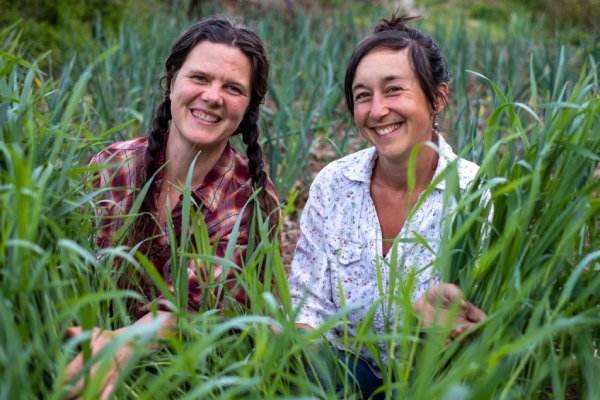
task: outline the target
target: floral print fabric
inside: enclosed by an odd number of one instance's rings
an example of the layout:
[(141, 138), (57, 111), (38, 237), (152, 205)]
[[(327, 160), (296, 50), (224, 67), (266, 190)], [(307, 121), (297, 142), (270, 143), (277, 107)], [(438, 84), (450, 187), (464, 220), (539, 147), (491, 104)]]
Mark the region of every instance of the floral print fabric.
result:
[[(414, 286), (410, 296), (413, 303), (426, 289), (439, 281), (439, 276), (432, 271), (431, 265), (439, 248), (443, 220), (454, 208), (455, 202), (444, 200), (446, 183), (444, 179), (440, 180), (430, 194), (423, 199), (420, 207), (414, 210), (400, 231), (396, 253), (393, 248), (383, 257), (382, 252), (381, 228), (373, 201), (370, 195), (370, 179), (377, 155), (375, 148), (371, 147), (332, 162), (319, 173), (311, 187), (308, 201), (301, 217), (301, 235), (291, 267), (290, 286), (294, 307), (300, 308), (296, 322), (316, 327), (345, 306), (351, 306), (347, 316), (349, 334), (353, 336), (356, 332), (356, 325), (364, 319), (370, 309), (392, 285), (396, 294), (401, 293), (409, 273), (414, 272)], [(437, 150), (440, 155), (433, 181), (451, 164), (457, 168), (460, 189), (464, 190), (476, 175), (478, 168), (476, 164), (457, 157), (440, 135)], [(388, 301), (379, 303), (372, 325), (378, 333), (383, 333), (386, 322), (393, 324), (395, 309), (385, 309)], [(340, 326), (327, 333), (328, 339), (342, 338), (344, 328)], [(368, 354), (363, 354), (376, 372), (377, 368)], [(427, 247), (415, 239), (427, 241)]]

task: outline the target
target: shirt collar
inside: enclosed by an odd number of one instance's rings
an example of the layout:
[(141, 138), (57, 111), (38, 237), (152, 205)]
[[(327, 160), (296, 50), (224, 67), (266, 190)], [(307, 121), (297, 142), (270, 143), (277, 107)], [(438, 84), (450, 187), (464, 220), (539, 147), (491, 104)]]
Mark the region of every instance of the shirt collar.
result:
[(351, 154), (347, 164), (349, 166), (354, 166), (351, 168), (347, 168), (344, 170), (344, 174), (349, 180), (358, 181), (366, 183), (370, 182), (372, 173), (377, 156), (377, 152), (375, 147), (370, 147), (352, 154)]
[[(461, 174), (461, 169), (460, 158), (455, 154), (450, 146), (441, 135), (438, 135), (439, 140), (437, 146), (434, 147), (439, 155), (438, 164), (432, 180), (434, 180), (447, 169), (449, 165), (454, 162), (458, 171), (458, 182), (461, 190), (466, 190), (466, 189), (470, 182), (469, 176)], [(437, 183), (436, 188), (443, 190), (446, 188), (446, 179), (442, 179)]]
[[(350, 159), (347, 165), (355, 166), (352, 168), (345, 168), (344, 175), (350, 180), (370, 183), (372, 173), (378, 154), (374, 146), (349, 155), (354, 159)], [(438, 144), (430, 142), (439, 155), (438, 163), (432, 180), (434, 180), (447, 168), (450, 163), (458, 158), (450, 146), (441, 135), (438, 135)], [(436, 184), (436, 189), (444, 190), (446, 184), (444, 178)], [(469, 180), (459, 179), (459, 185), (462, 190), (466, 189)]]

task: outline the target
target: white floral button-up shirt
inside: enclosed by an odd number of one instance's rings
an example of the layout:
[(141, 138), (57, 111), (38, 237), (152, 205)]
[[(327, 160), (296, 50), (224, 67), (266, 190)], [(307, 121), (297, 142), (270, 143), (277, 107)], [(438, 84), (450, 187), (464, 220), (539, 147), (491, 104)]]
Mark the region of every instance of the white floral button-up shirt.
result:
[[(397, 276), (395, 293), (402, 291), (401, 284), (412, 268), (417, 273), (411, 297), (413, 303), (432, 285), (439, 282), (439, 276), (431, 271), (431, 265), (436, 257), (442, 230), (442, 221), (456, 206), (452, 200), (444, 207), (444, 196), (445, 182), (443, 178), (406, 221), (399, 234), (401, 240), (397, 246), (397, 271), (390, 271), (392, 248), (384, 258), (382, 252), (381, 228), (373, 201), (370, 195), (370, 180), (377, 155), (376, 148), (372, 147), (342, 158), (327, 165), (318, 175), (311, 186), (309, 198), (302, 215), (300, 226), (302, 234), (299, 240), (291, 267), (290, 288), (294, 307), (301, 307), (295, 322), (317, 327), (345, 305), (352, 305), (353, 309), (347, 314), (348, 332), (351, 336), (356, 334), (356, 324), (363, 320), (372, 306), (390, 286), (391, 276)], [(439, 160), (433, 180), (445, 170), (451, 160), (456, 160), (460, 189), (464, 190), (473, 179), (478, 169), (476, 164), (457, 157), (443, 138), (439, 136)], [(374, 315), (373, 326), (378, 333), (383, 333), (387, 315), (387, 323), (392, 324), (393, 310), (384, 310), (386, 304), (381, 304)], [(327, 333), (329, 339), (341, 338), (343, 334), (343, 326), (338, 326)], [(369, 355), (363, 350), (363, 356), (369, 361), (374, 372), (378, 374), (378, 369)], [(429, 248), (414, 240), (416, 233), (427, 241)]]

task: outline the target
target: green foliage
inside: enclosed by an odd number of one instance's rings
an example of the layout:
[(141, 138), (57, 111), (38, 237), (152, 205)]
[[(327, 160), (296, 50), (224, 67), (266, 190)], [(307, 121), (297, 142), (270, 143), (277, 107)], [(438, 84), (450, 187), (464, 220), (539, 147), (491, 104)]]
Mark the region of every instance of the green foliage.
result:
[(436, 0), (423, 1), (424, 9), (435, 14), (440, 12), (445, 13), (462, 14), (467, 16), (498, 27), (502, 25), (510, 18), (511, 14), (528, 14), (545, 23), (546, 31), (550, 33), (558, 26), (565, 28), (576, 28), (578, 36), (592, 33), (596, 35), (600, 34), (600, 0), (505, 0), (501, 1), (495, 0), (490, 1), (472, 0), (459, 0), (447, 2), (443, 2)]
[[(37, 65), (52, 56), (23, 57), (16, 29), (10, 27), (0, 34), (0, 398), (63, 398), (69, 388), (63, 381), (65, 366), (80, 348), (87, 350), (86, 338), (65, 340), (66, 328), (73, 325), (111, 329), (130, 324), (125, 302), (140, 295), (117, 288), (112, 271), (118, 263), (148, 273), (179, 311), (179, 326), (158, 350), (150, 350), (158, 325), (134, 329), (91, 360), (109, 361), (119, 346), (129, 341), (136, 347), (135, 357), (123, 368), (116, 392), (117, 398), (317, 398), (356, 397), (347, 384), (339, 395), (306, 379), (306, 366), (320, 367), (313, 348), (324, 331), (343, 323), (349, 305), (313, 333), (298, 335), (293, 325), (294, 315), (277, 240), (268, 240), (265, 221), (258, 221), (262, 235), (254, 237), (238, 279), (252, 301), (247, 309), (233, 303), (222, 315), (211, 310), (210, 302), (198, 313), (186, 312), (185, 268), (190, 258), (199, 257), (207, 268), (219, 261), (213, 255), (205, 228), (190, 209), (189, 191), (183, 201), (195, 242), (184, 239), (180, 252), (173, 254), (172, 280), (177, 290), (172, 294), (145, 258), (124, 247), (106, 248), (98, 259), (92, 240), (95, 230), (92, 209), (100, 194), (86, 186), (87, 157), (110, 141), (142, 135), (147, 129), (158, 92), (157, 83), (170, 43), (191, 21), (164, 14), (145, 19), (143, 13), (125, 17), (116, 35), (99, 33), (98, 40), (83, 39), (84, 47), (64, 47), (74, 54), (55, 74), (41, 72)], [(458, 283), (490, 316), (468, 339), (445, 345), (444, 332), (422, 336), (408, 297), (414, 276), (391, 279), (395, 288), (372, 306), (404, 312), (389, 316), (396, 321), (382, 337), (372, 335), (367, 317), (355, 338), (345, 338), (348, 347), (366, 345), (378, 355), (377, 341), (388, 342), (388, 364), (382, 369), (387, 398), (563, 398), (574, 395), (587, 399), (598, 399), (600, 302), (600, 237), (597, 224), (600, 209), (597, 171), (600, 152), (598, 74), (594, 37), (574, 49), (560, 40), (569, 30), (546, 39), (542, 25), (510, 13), (502, 30), (458, 18), (419, 21), (445, 51), (451, 69), (453, 95), (446, 118), (450, 137), (460, 153), (482, 164), (478, 187), (456, 198), (456, 175), (447, 169), (449, 199), (459, 205), (435, 266), (446, 280)], [(353, 130), (342, 103), (341, 82), (348, 53), (381, 10), (373, 7), (368, 13), (336, 12), (324, 19), (301, 15), (285, 24), (274, 17), (254, 21), (270, 48), (272, 71), (269, 96), (261, 117), (262, 139), (280, 197), (291, 200), (286, 212), (294, 213), (292, 187), (298, 179), (308, 185), (307, 161), (315, 138), (327, 138), (335, 154), (349, 152)], [(89, 378), (84, 397), (95, 398), (101, 381)]]
[(70, 43), (70, 46), (82, 46), (82, 40), (95, 37), (99, 30), (106, 31), (112, 31), (118, 27), (126, 14), (125, 10), (130, 6), (131, 0), (91, 0), (87, 1), (49, 0), (39, 0), (33, 1), (19, 0), (15, 1), (1, 0), (0, 5), (1, 12), (0, 17), (0, 26), (7, 26), (18, 20), (22, 20), (21, 26), (23, 38), (22, 43), (34, 57), (49, 50), (54, 51), (54, 61), (62, 62), (66, 59), (68, 51), (65, 52), (65, 43)]
[[(77, 303), (83, 303), (79, 296), (94, 291), (101, 282), (87, 278), (95, 276), (95, 259), (87, 239), (90, 231), (89, 219), (81, 218), (80, 208), (91, 198), (82, 191), (80, 171), (81, 154), (87, 152), (89, 143), (82, 139), (87, 132), (80, 126), (87, 117), (80, 109), (79, 104), (90, 75), (90, 69), (74, 82), (47, 80), (36, 67), (22, 58), (15, 52), (16, 42), (9, 42), (0, 55), (0, 113), (1, 117), (0, 168), (0, 286), (2, 315), (0, 335), (2, 383), (1, 398), (44, 397), (50, 389), (44, 382), (48, 376), (56, 372), (56, 361), (62, 358), (64, 323), (72, 320), (68, 310)], [(84, 319), (93, 320), (95, 313), (89, 306), (74, 307)], [(11, 31), (4, 30), (0, 35), (0, 41), (5, 42)]]

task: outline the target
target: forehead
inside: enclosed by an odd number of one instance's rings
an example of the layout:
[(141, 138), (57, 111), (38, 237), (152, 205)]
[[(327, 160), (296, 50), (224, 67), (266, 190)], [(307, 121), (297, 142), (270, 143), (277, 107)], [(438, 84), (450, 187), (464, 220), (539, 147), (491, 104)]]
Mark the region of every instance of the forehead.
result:
[(237, 47), (219, 43), (215, 43), (208, 41), (202, 41), (195, 45), (193, 49), (189, 52), (181, 68), (182, 71), (194, 71), (212, 74), (218, 77), (225, 77), (229, 80), (233, 79), (242, 83), (250, 84), (252, 70), (252, 66), (248, 57)]
[(385, 48), (380, 48), (372, 51), (365, 55), (360, 61), (357, 66), (354, 78), (354, 83), (360, 83), (392, 77), (398, 79), (414, 79), (415, 75), (410, 61), (408, 48), (397, 50)]

